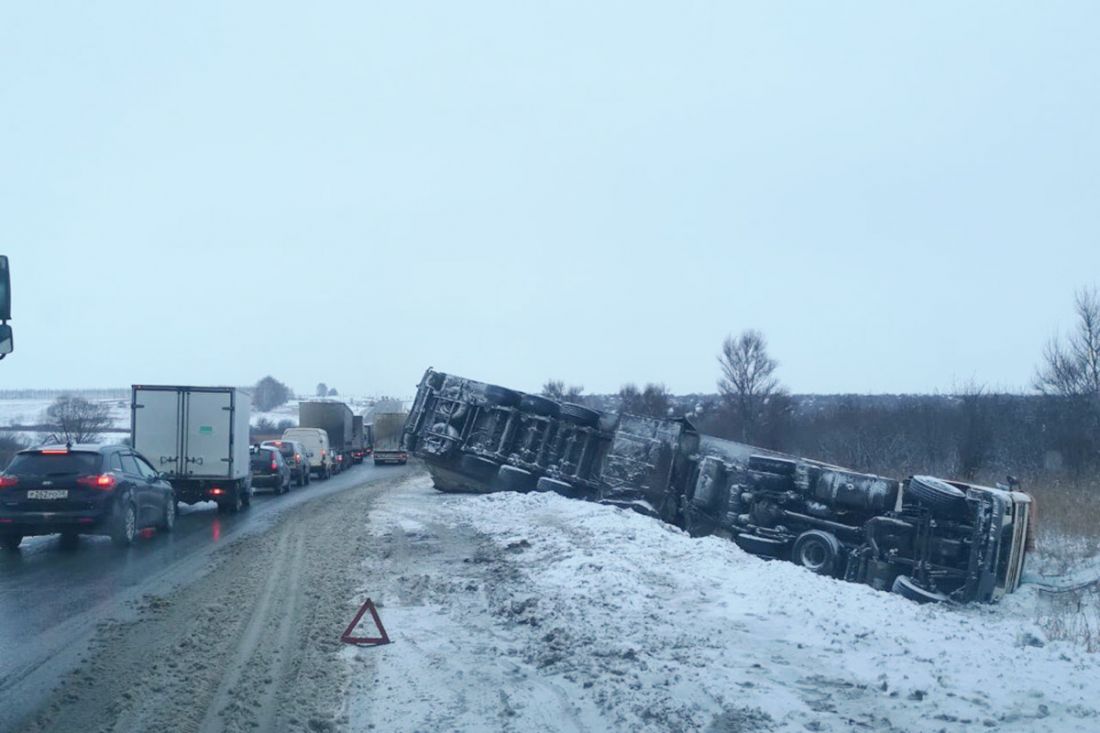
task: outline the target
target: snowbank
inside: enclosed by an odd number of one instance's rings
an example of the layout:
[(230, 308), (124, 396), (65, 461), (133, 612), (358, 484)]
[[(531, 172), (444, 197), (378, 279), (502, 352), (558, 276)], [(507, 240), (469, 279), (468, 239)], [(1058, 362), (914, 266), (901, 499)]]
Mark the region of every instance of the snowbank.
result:
[(349, 649), (345, 654), (360, 681), (350, 690), (349, 715), (352, 730), (559, 730), (684, 731), (924, 730), (1093, 731), (1100, 729), (1100, 660), (1066, 644), (1045, 642), (1030, 620), (1027, 592), (997, 607), (952, 608), (920, 606), (866, 587), (818, 577), (787, 563), (762, 561), (717, 538), (692, 539), (675, 529), (626, 511), (544, 494), (461, 496), (436, 494), (427, 478), (419, 477), (380, 499), (368, 522), (377, 543), (365, 563), (365, 594), (382, 603), (381, 615), (395, 644), (377, 649)]

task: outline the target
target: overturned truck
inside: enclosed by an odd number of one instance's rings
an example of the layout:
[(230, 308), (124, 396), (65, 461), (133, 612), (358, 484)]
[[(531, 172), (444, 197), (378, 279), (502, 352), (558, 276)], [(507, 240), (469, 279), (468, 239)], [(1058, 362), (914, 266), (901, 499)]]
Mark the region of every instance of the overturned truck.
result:
[(700, 434), (687, 419), (661, 419), (602, 412), (428, 369), (422, 380), (402, 434), (403, 448), (424, 460), (438, 489), (445, 492), (544, 491), (630, 508), (675, 525), (696, 536), (716, 534), (733, 540), (744, 550), (764, 557), (788, 559), (816, 573), (867, 584), (919, 601), (992, 602), (1019, 587), (1029, 535), (1031, 497), (1004, 485), (993, 488), (917, 475), (898, 481)]

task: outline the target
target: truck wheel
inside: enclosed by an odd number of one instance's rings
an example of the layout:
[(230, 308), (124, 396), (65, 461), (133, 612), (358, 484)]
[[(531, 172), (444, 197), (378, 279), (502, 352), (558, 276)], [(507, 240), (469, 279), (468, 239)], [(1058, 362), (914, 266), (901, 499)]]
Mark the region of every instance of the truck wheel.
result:
[(578, 426), (587, 427), (594, 427), (600, 422), (600, 413), (594, 410), (578, 405), (571, 403), (562, 403), (560, 406), (560, 419)]
[[(224, 502), (224, 511), (230, 513), (236, 513), (240, 512), (243, 504), (240, 489), (238, 488), (232, 492), (232, 497)], [(222, 509), (222, 504), (218, 506)]]
[(113, 544), (119, 547), (125, 547), (131, 545), (136, 535), (137, 527), (137, 519), (136, 510), (132, 502), (127, 501), (116, 515), (112, 523), (110, 538)]
[(907, 489), (909, 493), (934, 511), (949, 515), (955, 515), (966, 512), (966, 500), (965, 495), (961, 490), (942, 480), (931, 476), (912, 476), (909, 481)]
[(497, 474), (497, 483), (500, 489), (521, 492), (526, 492), (532, 490), (536, 485), (535, 477), (528, 471), (512, 466), (506, 465), (502, 465)]
[(506, 407), (513, 407), (519, 404), (521, 397), (519, 393), (509, 389), (495, 385), (486, 385), (484, 392), (485, 399), (489, 404)]
[(12, 551), (18, 550), (23, 538), (23, 534), (5, 533), (0, 535), (0, 544), (5, 550)]
[(941, 602), (945, 602), (950, 599), (945, 595), (924, 589), (915, 584), (911, 577), (902, 575), (897, 577), (894, 581), (891, 591), (910, 600), (918, 603)]
[(736, 536), (735, 542), (742, 549), (749, 553), (771, 558), (779, 557), (782, 553), (787, 543), (781, 540), (742, 533)]
[(173, 531), (176, 519), (176, 513), (177, 509), (175, 500), (170, 497), (165, 503), (164, 512), (161, 520), (158, 526), (158, 530), (168, 533)]
[(241, 508), (250, 507), (253, 493), (253, 489), (251, 483), (248, 484), (238, 489), (238, 499)]
[(832, 534), (818, 530), (810, 530), (801, 534), (796, 540), (792, 549), (792, 561), (818, 574), (828, 576), (834, 575), (839, 557), (840, 551), (840, 544)]
[(491, 480), (494, 475), (496, 475), (499, 469), (499, 464), (493, 461), (480, 456), (469, 454), (463, 454), (459, 462), (460, 471), (478, 479), (485, 480)]
[(559, 404), (549, 399), (535, 395), (523, 395), (519, 404), (519, 409), (524, 412), (540, 416), (556, 418), (560, 415), (560, 408)]

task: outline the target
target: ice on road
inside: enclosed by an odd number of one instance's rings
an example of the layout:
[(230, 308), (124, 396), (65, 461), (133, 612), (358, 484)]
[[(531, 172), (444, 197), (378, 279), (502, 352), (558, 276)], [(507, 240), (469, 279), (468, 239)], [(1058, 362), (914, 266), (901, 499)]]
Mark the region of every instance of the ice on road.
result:
[(763, 561), (718, 538), (692, 539), (680, 531), (627, 511), (545, 494), (443, 495), (432, 490), (428, 477), (419, 476), (380, 495), (367, 521), (370, 535), (358, 602), (369, 595), (377, 604), (393, 645), (344, 651), (352, 680), (347, 720), (351, 730), (778, 731), (975, 731), (1094, 731), (1100, 729), (1100, 670), (1097, 658), (1063, 643), (1047, 643), (1033, 623), (1026, 589), (1001, 605), (960, 608), (921, 606), (868, 587), (818, 577), (788, 563)]

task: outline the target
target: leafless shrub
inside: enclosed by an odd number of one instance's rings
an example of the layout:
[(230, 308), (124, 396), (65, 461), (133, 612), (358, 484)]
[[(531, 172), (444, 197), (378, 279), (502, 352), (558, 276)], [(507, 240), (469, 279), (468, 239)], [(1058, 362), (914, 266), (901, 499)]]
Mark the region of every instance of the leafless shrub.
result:
[(50, 429), (47, 439), (50, 442), (65, 443), (84, 443), (95, 442), (103, 431), (112, 425), (109, 406), (100, 402), (93, 402), (77, 396), (64, 395), (57, 398), (53, 404), (45, 410), (43, 421)]

